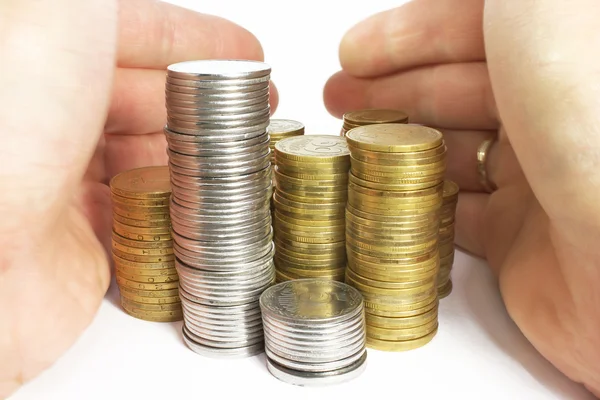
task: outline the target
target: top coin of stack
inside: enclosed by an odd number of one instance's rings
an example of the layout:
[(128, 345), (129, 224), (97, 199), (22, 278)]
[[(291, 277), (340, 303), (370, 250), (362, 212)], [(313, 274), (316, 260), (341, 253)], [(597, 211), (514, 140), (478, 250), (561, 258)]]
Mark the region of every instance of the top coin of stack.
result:
[(452, 290), (451, 272), (454, 260), (454, 237), (455, 215), (458, 198), (459, 188), (457, 184), (451, 181), (445, 180), (443, 190), (443, 201), (440, 212), (439, 239), (440, 267), (440, 271), (438, 277), (438, 295), (440, 299), (448, 296)]
[(348, 262), (346, 282), (360, 290), (366, 301), (367, 345), (373, 348), (392, 351), (406, 350), (422, 346), (435, 336), (438, 325), (437, 314), (438, 304), (436, 283), (439, 266), (438, 240), (439, 212), (442, 201), (443, 178), (445, 171), (446, 149), (441, 132), (426, 127), (403, 124), (382, 124), (353, 128), (346, 135), (351, 156), (351, 169), (348, 196), (347, 217), (347, 238)]
[(271, 119), (267, 130), (270, 140), (270, 148), (272, 153), (271, 160), (272, 165), (275, 166), (275, 146), (280, 140), (291, 137), (304, 135), (305, 129), (304, 125), (298, 121), (287, 119)]
[(276, 253), (275, 260), (278, 281), (316, 277), (343, 280), (346, 261), (345, 251), (344, 216), (347, 194), (348, 171), (350, 166), (349, 155), (345, 139), (335, 135), (308, 135), (299, 137), (287, 138), (278, 142), (275, 147), (275, 156), (276, 160), (275, 175), (278, 183), (273, 198), (275, 206), (274, 220)]
[(346, 132), (356, 127), (375, 124), (398, 123), (408, 123), (408, 115), (404, 112), (400, 110), (386, 109), (366, 109), (364, 110), (360, 110), (348, 112), (343, 116), (343, 126), (341, 132), (341, 136), (345, 136)]
[(181, 304), (178, 294), (178, 275), (175, 267), (172, 238), (170, 233), (169, 200), (171, 193), (168, 166), (140, 168), (126, 171), (115, 176), (110, 183), (113, 206), (113, 228), (112, 241), (117, 283), (120, 290), (122, 306), (127, 313), (135, 317), (146, 320), (167, 322), (180, 320), (182, 316)]
[(269, 98), (270, 66), (260, 62), (237, 60), (201, 60), (171, 64), (167, 70), (166, 94), (167, 124), (165, 128), (173, 193), (170, 211), (172, 219), (174, 246), (184, 316), (183, 337), (189, 348), (200, 354), (219, 357), (246, 357), (263, 351), (264, 340), (258, 300), (261, 293), (275, 281), (270, 204), (272, 192), (269, 140), (267, 130), (270, 115)]
[(302, 386), (310, 386), (340, 383), (356, 377), (366, 368), (366, 361), (364, 305), (362, 295), (355, 289), (343, 283), (324, 279), (299, 279), (278, 284), (266, 290), (261, 296), (260, 300), (265, 336), (265, 349), (267, 357), (267, 366), (272, 375), (285, 382)]

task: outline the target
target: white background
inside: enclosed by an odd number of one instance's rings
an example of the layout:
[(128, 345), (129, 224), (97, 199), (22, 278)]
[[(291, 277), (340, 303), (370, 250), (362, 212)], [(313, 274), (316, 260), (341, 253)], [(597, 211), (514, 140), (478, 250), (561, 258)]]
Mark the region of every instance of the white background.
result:
[[(203, 399), (209, 396), (251, 398), (260, 397), (286, 400), (305, 398), (367, 398), (379, 393), (386, 398), (427, 399), (450, 398), (473, 399), (584, 399), (593, 398), (581, 387), (569, 381), (540, 356), (524, 338), (508, 317), (503, 307), (496, 284), (484, 263), (457, 253), (453, 277), (455, 288), (450, 297), (443, 300), (440, 307), (440, 329), (435, 339), (424, 348), (404, 353), (386, 353), (369, 350), (368, 370), (356, 380), (329, 388), (301, 388), (282, 383), (267, 372), (263, 355), (241, 360), (219, 360), (204, 358), (188, 350), (182, 342), (180, 333), (181, 323), (167, 324), (144, 322), (128, 316), (118, 307), (118, 294), (114, 283), (93, 323), (71, 350), (48, 371), (21, 389), (12, 399), (17, 400), (41, 399), (82, 400), (105, 399)], [(176, 4), (228, 18), (252, 31), (262, 42), (268, 63), (273, 67), (272, 77), (279, 89), (281, 102), (275, 118), (290, 118), (300, 120), (306, 125), (308, 134), (338, 134), (341, 123), (327, 114), (322, 102), (322, 88), (327, 78), (339, 68), (337, 53), (339, 40), (348, 28), (370, 14), (399, 5), (403, 1), (354, 1), (214, 0), (210, 1), (174, 0)]]

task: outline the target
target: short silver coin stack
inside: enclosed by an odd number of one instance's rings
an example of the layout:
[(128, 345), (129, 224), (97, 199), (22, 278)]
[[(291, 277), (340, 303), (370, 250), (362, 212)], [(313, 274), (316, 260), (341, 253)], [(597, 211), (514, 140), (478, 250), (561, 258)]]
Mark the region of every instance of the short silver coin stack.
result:
[(364, 304), (362, 295), (354, 288), (344, 283), (326, 279), (300, 279), (279, 283), (265, 290), (260, 299), (264, 330), (267, 367), (273, 376), (287, 383), (302, 386), (317, 386), (341, 383), (357, 377), (365, 370), (367, 357)]
[(262, 292), (275, 282), (270, 204), (272, 193), (269, 140), (266, 130), (269, 124), (269, 84), (271, 69), (265, 63), (239, 60), (206, 60), (177, 63), (168, 67), (166, 82), (167, 125), (164, 130), (167, 140), (172, 193), (170, 208), (176, 265), (180, 280), (180, 294), (184, 316), (183, 339), (190, 349), (202, 355), (233, 358), (252, 356), (263, 351), (264, 341), (259, 299)]

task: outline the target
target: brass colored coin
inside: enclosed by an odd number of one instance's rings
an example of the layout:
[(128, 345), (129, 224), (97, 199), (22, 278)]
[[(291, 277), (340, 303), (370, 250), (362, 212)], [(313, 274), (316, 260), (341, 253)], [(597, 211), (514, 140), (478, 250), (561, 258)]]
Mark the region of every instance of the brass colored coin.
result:
[(345, 139), (338, 136), (330, 135), (307, 135), (287, 138), (280, 141), (275, 145), (275, 156), (277, 160), (283, 158), (291, 160), (309, 162), (311, 161), (320, 162), (342, 160), (349, 158), (349, 152)]
[(439, 146), (425, 151), (402, 153), (395, 152), (395, 153), (367, 150), (356, 147), (349, 143), (348, 147), (353, 158), (366, 161), (365, 159), (375, 159), (374, 163), (378, 163), (383, 165), (390, 162), (395, 163), (405, 161), (410, 162), (410, 163), (437, 157), (446, 157), (447, 149), (445, 143)]
[(438, 289), (438, 297), (441, 299), (448, 297), (451, 293), (453, 288), (452, 280), (448, 280), (446, 284)]
[(138, 309), (144, 311), (177, 311), (181, 310), (181, 303), (161, 304), (157, 304), (139, 303), (121, 296), (121, 304), (126, 306), (132, 309)]
[(320, 201), (325, 202), (338, 202), (347, 200), (347, 191), (346, 189), (336, 192), (324, 192), (308, 191), (292, 186), (280, 183), (277, 187), (284, 196), (295, 201), (316, 202)]
[(292, 207), (303, 208), (299, 206), (306, 204), (306, 208), (335, 208), (344, 207), (346, 203), (347, 198), (330, 200), (325, 200), (321, 198), (313, 198), (301, 197), (288, 194), (283, 189), (277, 188), (275, 192), (277, 198), (281, 203)]
[(282, 197), (291, 201), (305, 203), (319, 204), (334, 203), (347, 202), (347, 192), (345, 192), (345, 196), (336, 198), (312, 197), (304, 195), (299, 196), (284, 190), (283, 188), (278, 189), (278, 196)]
[(148, 206), (128, 205), (116, 202), (112, 202), (113, 208), (114, 208), (124, 212), (138, 213), (147, 214), (155, 214), (160, 213), (169, 214), (169, 205), (153, 206)]
[(342, 181), (347, 179), (348, 169), (342, 172), (336, 173), (326, 173), (325, 171), (321, 171), (313, 169), (312, 171), (307, 169), (305, 170), (301, 170), (297, 169), (295, 170), (283, 167), (283, 169), (281, 164), (277, 164), (277, 167), (280, 173), (286, 175), (286, 176), (304, 180), (315, 180)]
[(340, 209), (343, 210), (347, 202), (325, 203), (316, 203), (318, 204), (297, 202), (286, 198), (281, 196), (277, 191), (273, 196), (273, 200), (276, 205), (281, 205), (300, 210), (333, 212), (337, 213)]
[(348, 185), (348, 189), (366, 196), (370, 196), (379, 199), (387, 199), (402, 200), (406, 202), (418, 202), (436, 199), (442, 200), (442, 183), (439, 184), (431, 188), (414, 191), (399, 191), (377, 190), (364, 187), (351, 180)]
[(309, 260), (320, 263), (328, 263), (343, 260), (345, 261), (346, 255), (344, 249), (337, 249), (326, 253), (316, 254), (313, 252), (297, 252), (295, 248), (284, 243), (280, 243), (276, 238), (274, 241), (276, 248), (276, 253), (279, 257), (284, 256), (291, 259), (291, 261), (300, 263), (299, 261), (295, 261), (296, 259)]
[(383, 251), (387, 251), (387, 249), (397, 249), (397, 251), (412, 253), (424, 249), (430, 249), (432, 250), (437, 247), (438, 239), (437, 235), (433, 232), (433, 234), (426, 237), (415, 239), (404, 239), (393, 237), (390, 239), (383, 237), (370, 237), (358, 234), (350, 229), (346, 229), (347, 237), (354, 239), (353, 245), (359, 248), (363, 248), (367, 250)]
[(437, 333), (437, 329), (432, 332), (421, 338), (413, 340), (403, 341), (393, 341), (381, 340), (373, 338), (367, 336), (366, 343), (367, 347), (371, 349), (383, 351), (392, 352), (407, 351), (416, 349), (422, 347), (431, 342)]
[(366, 297), (372, 297), (372, 295), (379, 295), (382, 302), (397, 302), (402, 303), (403, 300), (409, 299), (413, 301), (429, 297), (432, 289), (437, 290), (437, 283), (435, 279), (430, 279), (428, 283), (416, 287), (396, 289), (376, 287), (363, 284), (354, 279), (351, 275), (346, 274), (345, 279), (346, 283), (354, 287), (362, 293)]
[(439, 204), (427, 207), (421, 208), (407, 209), (397, 208), (393, 206), (370, 203), (363, 202), (349, 197), (347, 205), (354, 207), (355, 209), (359, 209), (364, 213), (366, 213), (389, 217), (405, 217), (416, 216), (424, 214), (432, 214), (439, 215)]
[(452, 253), (450, 254), (440, 258), (440, 264), (452, 264), (454, 260), (454, 253)]
[(455, 225), (453, 222), (452, 224), (444, 226), (439, 228), (439, 234), (441, 237), (447, 235), (452, 236), (454, 233), (455, 229)]
[(348, 257), (357, 260), (365, 261), (377, 264), (378, 263), (385, 264), (410, 265), (422, 263), (429, 261), (433, 259), (437, 262), (439, 262), (439, 253), (437, 249), (432, 249), (431, 251), (420, 254), (412, 255), (395, 254), (382, 256), (378, 254), (374, 256), (364, 253), (362, 249), (356, 249), (351, 246), (347, 245), (347, 253)]
[(168, 166), (159, 166), (157, 167), (147, 167), (134, 169), (123, 172), (112, 178), (110, 182), (110, 186), (112, 193), (124, 197), (136, 199), (142, 199), (165, 198), (169, 197), (171, 193), (170, 179), (170, 175)]
[(297, 262), (280, 254), (275, 254), (274, 259), (276, 266), (282, 266), (286, 268), (289, 268), (301, 270), (335, 270), (345, 268), (346, 263), (344, 259), (338, 260), (327, 261), (321, 262), (311, 262), (311, 260), (301, 260)]
[(376, 151), (392, 153), (409, 153), (422, 151), (431, 149), (443, 145), (443, 135), (439, 131), (425, 126), (401, 124), (377, 124), (359, 127), (347, 132), (346, 137), (349, 145), (362, 149)]
[(308, 220), (300, 218), (294, 218), (275, 210), (274, 213), (274, 218), (278, 219), (292, 225), (300, 226), (315, 227), (328, 227), (335, 228), (344, 229), (345, 225), (345, 218), (334, 219), (324, 220)]
[(275, 238), (279, 244), (287, 245), (287, 247), (281, 246), (285, 248), (290, 247), (297, 250), (300, 249), (304, 250), (304, 251), (316, 254), (320, 253), (324, 253), (328, 254), (330, 252), (345, 253), (345, 243), (343, 242), (328, 243), (324, 244), (308, 243), (304, 243), (298, 242), (280, 235)]
[(436, 171), (446, 170), (446, 160), (445, 158), (430, 164), (404, 165), (382, 165), (375, 163), (364, 162), (351, 157), (351, 164), (352, 168), (361, 171), (375, 175), (379, 173), (390, 174), (405, 175), (406, 177), (415, 176), (421, 176), (416, 174), (420, 173), (423, 175), (431, 175), (437, 173)]
[(365, 310), (370, 313), (382, 316), (389, 316), (400, 317), (417, 315), (422, 313), (422, 309), (432, 302), (436, 301), (437, 297), (437, 287), (433, 290), (426, 293), (422, 293), (417, 296), (401, 298), (397, 296), (393, 297), (370, 293), (365, 291), (361, 291), (365, 302)]
[(408, 116), (403, 110), (387, 109), (363, 109), (365, 110), (360, 110), (348, 112), (343, 115), (344, 124), (359, 126), (366, 125), (388, 123), (408, 123)]
[(126, 286), (119, 286), (119, 290), (122, 294), (124, 292), (128, 294), (133, 295), (140, 297), (163, 298), (167, 298), (177, 296), (179, 295), (179, 289), (155, 290), (142, 290), (130, 288)]
[(300, 225), (294, 220), (287, 219), (276, 213), (275, 214), (273, 220), (274, 224), (281, 227), (281, 228), (289, 233), (300, 232), (304, 234), (317, 235), (330, 236), (338, 234), (344, 234), (345, 230), (345, 226), (342, 220), (342, 224), (334, 223), (336, 224), (318, 226), (308, 225)]
[(282, 184), (288, 186), (292, 186), (304, 191), (329, 192), (337, 192), (347, 190), (348, 178), (341, 180), (326, 180), (322, 179), (316, 180), (308, 180), (300, 179), (288, 176), (279, 172), (278, 168), (276, 165), (273, 170), (274, 176), (278, 184)]
[(134, 281), (145, 282), (151, 279), (166, 279), (166, 281), (170, 281), (167, 278), (174, 280), (178, 275), (177, 271), (175, 267), (166, 269), (147, 269), (131, 268), (125, 267), (115, 263), (115, 269), (116, 273), (120, 274), (127, 279)]
[(378, 240), (403, 242), (420, 242), (429, 240), (433, 236), (438, 236), (435, 229), (429, 229), (418, 232), (403, 233), (407, 231), (389, 229), (385, 229), (378, 230), (360, 225), (350, 221), (347, 222), (346, 232), (355, 237), (359, 237), (370, 240)]
[(346, 271), (347, 277), (354, 282), (360, 283), (361, 285), (368, 286), (372, 288), (377, 288), (393, 290), (400, 290), (418, 288), (422, 288), (430, 285), (437, 284), (436, 274), (432, 274), (431, 276), (421, 280), (416, 280), (405, 282), (398, 281), (394, 282), (379, 281), (371, 278), (359, 275), (351, 269), (347, 267)]
[(140, 199), (134, 199), (121, 196), (111, 193), (111, 197), (113, 204), (117, 204), (125, 206), (148, 207), (152, 207), (169, 206), (169, 197), (162, 198)]
[(445, 170), (439, 171), (431, 175), (414, 177), (401, 174), (381, 174), (377, 175), (371, 174), (367, 171), (363, 171), (352, 168), (351, 173), (364, 181), (368, 181), (368, 188), (372, 182), (373, 183), (394, 185), (389, 190), (400, 188), (400, 190), (413, 190), (429, 188), (437, 185), (442, 182), (445, 174)]
[[(391, 191), (411, 191), (431, 188), (437, 186), (442, 182), (442, 178), (426, 181), (423, 183), (407, 183), (407, 180), (393, 179), (387, 179), (387, 181), (382, 183), (378, 177), (371, 177), (367, 175), (356, 174), (351, 170), (349, 177), (349, 181), (354, 182), (361, 186), (372, 189)], [(363, 177), (374, 179), (376, 181), (363, 179)]]
[[(283, 271), (276, 269), (276, 279), (280, 281), (287, 281), (296, 279), (300, 279), (311, 278), (303, 274), (295, 274), (287, 271)], [(324, 279), (334, 280), (338, 281), (343, 282), (344, 276), (343, 272), (340, 274), (331, 274), (333, 275), (323, 274), (317, 277), (319, 278)]]
[(113, 254), (118, 257), (127, 261), (131, 261), (137, 263), (150, 263), (154, 264), (163, 263), (176, 260), (174, 254), (160, 255), (143, 255), (133, 254), (125, 252), (113, 247)]
[(439, 221), (437, 213), (424, 214), (409, 216), (399, 216), (383, 219), (381, 215), (366, 213), (359, 210), (347, 204), (345, 216), (347, 220), (355, 224), (377, 230), (383, 230), (387, 228), (394, 230), (401, 230), (409, 232), (419, 232), (439, 229)]
[(117, 208), (113, 208), (113, 216), (117, 215), (123, 218), (138, 220), (161, 221), (170, 221), (170, 215), (168, 212), (162, 213), (146, 213), (125, 211)]
[(183, 311), (147, 311), (132, 307), (128, 305), (122, 305), (123, 309), (130, 315), (139, 319), (154, 322), (174, 322), (179, 321), (183, 319)]
[(159, 249), (171, 247), (173, 246), (173, 240), (153, 241), (142, 241), (129, 239), (119, 235), (113, 231), (112, 236), (112, 240), (124, 246), (132, 247), (142, 249)]
[(429, 199), (424, 199), (419, 202), (407, 202), (402, 198), (395, 198), (389, 197), (385, 198), (381, 197), (374, 197), (357, 192), (353, 190), (348, 190), (348, 202), (351, 199), (356, 202), (363, 203), (372, 208), (376, 208), (379, 207), (385, 209), (414, 210), (425, 209), (435, 207), (438, 212), (441, 205), (441, 199), (439, 198), (433, 197)]
[(139, 290), (148, 290), (161, 291), (175, 289), (179, 288), (179, 281), (160, 283), (142, 283), (138, 282), (130, 281), (118, 275), (116, 277), (116, 281), (119, 286)]
[(267, 128), (267, 132), (270, 136), (295, 135), (303, 135), (305, 131), (305, 126), (301, 122), (293, 120), (287, 119), (270, 119), (269, 124)]
[(121, 297), (137, 303), (150, 304), (177, 304), (181, 303), (180, 296), (164, 297), (143, 297), (134, 295), (124, 291), (120, 291)]
[(393, 329), (369, 326), (367, 323), (366, 329), (367, 337), (380, 340), (397, 341), (401, 341), (414, 340), (424, 336), (439, 328), (437, 319), (420, 326), (398, 329)]
[(457, 184), (454, 182), (450, 180), (445, 180), (444, 183), (443, 193), (444, 201), (448, 203), (452, 202), (457, 201), (458, 196), (459, 192), (459, 188)]
[(375, 303), (369, 303), (369, 307), (365, 306), (365, 313), (368, 313), (372, 315), (389, 318), (402, 318), (411, 317), (422, 314), (429, 311), (435, 306), (437, 306), (438, 302), (437, 293), (433, 293), (429, 303), (425, 301), (418, 303), (419, 306), (412, 305), (412, 307), (402, 309), (386, 307)]
[[(280, 162), (276, 159), (276, 164), (278, 167), (279, 172), (288, 176), (295, 177), (301, 179), (337, 179), (342, 174), (347, 174), (350, 168), (349, 164), (334, 165), (322, 164), (324, 163), (316, 164), (316, 163), (301, 165), (290, 165), (284, 162)], [(312, 178), (312, 176), (322, 176), (322, 178)], [(309, 176), (309, 178), (304, 178), (304, 176)]]
[(453, 253), (454, 253), (454, 244), (455, 243), (452, 242), (442, 245), (440, 243), (439, 248), (439, 253), (440, 257), (448, 256), (449, 255)]
[(311, 268), (313, 269), (305, 268), (295, 268), (283, 263), (276, 264), (276, 268), (281, 271), (290, 276), (302, 276), (308, 278), (312, 277), (312, 278), (328, 276), (336, 276), (344, 275), (345, 271), (345, 267), (337, 268)]
[(421, 244), (412, 244), (404, 246), (402, 245), (393, 245), (393, 242), (383, 242), (379, 245), (373, 244), (377, 242), (369, 242), (361, 238), (357, 238), (347, 235), (346, 238), (346, 243), (353, 248), (359, 249), (363, 254), (367, 254), (371, 253), (385, 255), (404, 255), (427, 254), (437, 249), (437, 238)]
[(138, 220), (131, 218), (123, 217), (117, 214), (113, 213), (113, 220), (121, 223), (126, 225), (143, 228), (162, 228), (166, 226), (170, 226), (171, 224), (170, 218), (161, 220)]
[(160, 262), (138, 262), (125, 259), (118, 256), (117, 254), (113, 253), (112, 257), (115, 264), (121, 267), (129, 268), (141, 271), (149, 271), (153, 270), (160, 271), (167, 269), (171, 269), (175, 268), (175, 264), (174, 260)]
[(322, 244), (326, 244), (340, 242), (344, 241), (344, 235), (329, 236), (319, 235), (311, 235), (310, 233), (301, 235), (291, 233), (282, 229), (276, 226), (275, 235), (281, 239), (288, 240), (294, 242), (307, 243)]
[(428, 269), (424, 268), (420, 270), (416, 269), (403, 268), (387, 269), (389, 270), (380, 269), (374, 269), (370, 268), (361, 262), (348, 262), (348, 269), (356, 273), (369, 278), (383, 282), (408, 282), (427, 279), (438, 275), (439, 267), (435, 263)]
[(130, 227), (126, 225), (120, 223), (116, 221), (113, 221), (113, 232), (127, 239), (141, 241), (147, 241), (151, 242), (156, 241), (164, 241), (173, 240), (169, 228), (155, 228), (155, 232), (152, 232), (151, 228), (144, 228)]
[(425, 312), (425, 313), (409, 317), (399, 318), (377, 316), (369, 313), (365, 313), (366, 324), (372, 327), (377, 327), (389, 329), (401, 329), (417, 327), (429, 323), (438, 319), (438, 307), (437, 304), (430, 310)]
[(116, 276), (127, 280), (132, 282), (136, 282), (149, 284), (160, 283), (165, 283), (178, 282), (179, 278), (178, 274), (176, 273), (168, 275), (147, 275), (127, 274), (122, 270), (116, 267)]
[[(117, 250), (123, 253), (131, 255), (140, 256), (145, 256), (156, 257), (173, 255), (174, 253), (173, 247), (153, 249), (135, 248), (123, 245), (113, 240), (112, 245), (113, 251)], [(137, 261), (136, 259), (132, 261)]]
[(287, 168), (298, 168), (302, 169), (309, 168), (314, 168), (323, 171), (334, 170), (338, 169), (342, 172), (349, 169), (350, 165), (350, 160), (348, 156), (344, 158), (339, 160), (333, 161), (326, 161), (322, 162), (316, 161), (300, 161), (283, 158), (278, 159), (278, 165)]
[(274, 200), (275, 207), (276, 211), (282, 215), (286, 216), (290, 218), (300, 219), (309, 221), (333, 221), (338, 220), (343, 218), (345, 213), (343, 207), (340, 211), (334, 210), (316, 210), (300, 209), (286, 206), (282, 204), (276, 200)]

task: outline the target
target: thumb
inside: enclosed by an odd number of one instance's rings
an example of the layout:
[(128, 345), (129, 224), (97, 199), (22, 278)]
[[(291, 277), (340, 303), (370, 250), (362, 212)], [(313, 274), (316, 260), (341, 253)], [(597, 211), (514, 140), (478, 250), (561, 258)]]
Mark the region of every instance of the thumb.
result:
[(600, 108), (600, 57), (596, 51), (600, 43), (600, 26), (598, 22), (600, 3), (596, 0), (575, 0), (566, 2), (561, 0), (521, 0), (517, 1), (489, 0), (485, 2), (484, 25), (485, 44), (492, 85), (501, 118), (523, 170), (536, 196), (552, 220), (572, 221), (578, 217), (584, 225), (586, 216), (597, 214), (598, 195), (600, 191), (600, 175), (598, 168), (600, 157), (600, 126), (597, 113)]
[(11, 230), (22, 224), (25, 216), (36, 222), (29, 227), (52, 223), (58, 218), (80, 183), (101, 134), (107, 111), (115, 57), (117, 22), (117, 9), (115, 0), (5, 0), (0, 5), (0, 29), (2, 33), (0, 48), (0, 136), (2, 143), (0, 152), (2, 196), (0, 210), (3, 216), (2, 229)]

